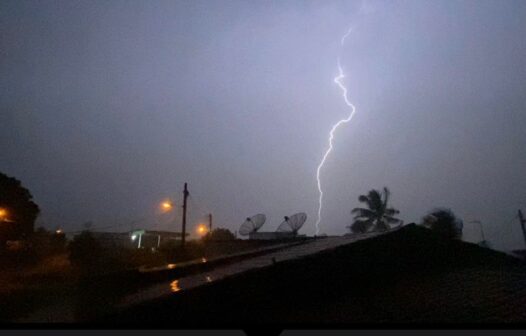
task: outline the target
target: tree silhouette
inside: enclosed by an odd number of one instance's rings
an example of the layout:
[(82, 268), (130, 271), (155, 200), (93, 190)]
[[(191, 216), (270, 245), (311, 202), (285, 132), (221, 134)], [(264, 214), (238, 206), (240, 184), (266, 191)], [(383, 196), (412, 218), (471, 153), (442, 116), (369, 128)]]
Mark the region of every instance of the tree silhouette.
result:
[(51, 232), (42, 227), (38, 227), (32, 235), (30, 240), (31, 246), (34, 251), (38, 257), (43, 257), (63, 252), (65, 251), (67, 243), (65, 235), (63, 232), (55, 231)]
[(31, 193), (26, 188), (22, 186), (21, 182), (14, 177), (10, 177), (0, 172), (0, 228), (0, 241), (25, 239), (31, 235), (34, 229), (34, 223), (38, 215), (40, 210), (37, 204), (33, 202)]
[(444, 208), (436, 208), (428, 213), (422, 220), (422, 224), (427, 227), (444, 237), (452, 239), (460, 239), (462, 235), (463, 221), (456, 217), (454, 213), (450, 209)]
[(374, 189), (370, 190), (368, 194), (359, 196), (359, 201), (366, 204), (367, 208), (354, 208), (351, 212), (354, 216), (354, 221), (350, 228), (353, 233), (364, 233), (372, 230), (383, 231), (390, 229), (390, 224), (402, 223), (400, 219), (393, 217), (400, 212), (393, 208), (388, 208), (388, 202), (390, 194), (389, 188), (383, 187), (383, 198), (382, 193)]

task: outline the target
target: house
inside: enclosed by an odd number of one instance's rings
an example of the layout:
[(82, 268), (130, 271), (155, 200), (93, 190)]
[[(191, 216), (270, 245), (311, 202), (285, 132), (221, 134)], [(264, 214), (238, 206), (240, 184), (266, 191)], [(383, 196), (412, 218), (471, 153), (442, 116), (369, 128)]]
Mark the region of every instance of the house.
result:
[[(133, 247), (138, 248), (144, 248), (157, 249), (163, 245), (167, 243), (174, 243), (176, 244), (182, 240), (182, 233), (178, 232), (164, 231), (142, 230), (135, 230), (130, 232), (128, 238), (132, 242)], [(186, 234), (187, 238), (189, 235), (187, 232)]]
[(132, 242), (130, 242), (129, 233), (127, 232), (102, 232), (90, 231), (90, 233), (95, 240), (104, 248), (132, 248), (133, 246)]
[[(177, 242), (181, 241), (182, 234), (179, 232), (144, 230), (134, 230), (130, 232), (90, 232), (93, 237), (105, 248), (142, 248), (157, 249), (162, 245), (171, 242)], [(185, 236), (189, 236), (188, 232)]]

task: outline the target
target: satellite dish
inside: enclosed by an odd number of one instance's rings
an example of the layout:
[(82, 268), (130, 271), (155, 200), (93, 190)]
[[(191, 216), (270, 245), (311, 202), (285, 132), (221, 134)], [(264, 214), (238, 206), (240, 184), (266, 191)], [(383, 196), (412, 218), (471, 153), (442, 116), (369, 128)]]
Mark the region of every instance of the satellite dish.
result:
[(238, 231), (241, 236), (246, 236), (260, 229), (265, 222), (267, 217), (263, 214), (258, 214), (251, 217), (246, 218), (245, 222), (241, 225), (239, 231)]
[(284, 221), (280, 224), (277, 230), (277, 232), (291, 232), (295, 234), (296, 234), (303, 225), (307, 219), (307, 215), (306, 214), (302, 212), (303, 213), (297, 213), (289, 217), (287, 216), (284, 217)]

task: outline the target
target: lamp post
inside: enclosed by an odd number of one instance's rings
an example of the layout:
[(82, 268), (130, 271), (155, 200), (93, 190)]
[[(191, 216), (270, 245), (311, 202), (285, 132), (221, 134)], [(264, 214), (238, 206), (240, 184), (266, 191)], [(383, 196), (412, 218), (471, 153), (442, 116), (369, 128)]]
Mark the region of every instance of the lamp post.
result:
[(197, 228), (197, 233), (202, 237), (206, 235), (208, 231), (208, 230), (205, 224), (199, 224)]
[(181, 245), (184, 249), (185, 244), (186, 228), (186, 224), (187, 204), (187, 199), (189, 195), (188, 189), (187, 187), (187, 183), (184, 184), (183, 197), (183, 205), (182, 224), (182, 236)]

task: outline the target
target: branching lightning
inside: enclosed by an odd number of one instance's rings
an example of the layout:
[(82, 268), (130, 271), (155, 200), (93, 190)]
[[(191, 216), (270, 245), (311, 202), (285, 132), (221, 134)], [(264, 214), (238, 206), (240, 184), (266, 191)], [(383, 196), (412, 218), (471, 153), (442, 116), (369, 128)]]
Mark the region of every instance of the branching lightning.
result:
[(341, 45), (343, 48), (345, 41), (345, 39), (349, 36), (352, 31), (352, 27), (351, 27), (346, 34), (342, 36), (341, 41)]
[[(316, 223), (316, 235), (319, 234), (320, 229), (319, 225), (321, 221), (321, 216), (323, 201), (323, 192), (321, 186), (320, 173), (323, 166), (328, 156), (331, 152), (333, 148), (333, 141), (335, 132), (342, 124), (347, 123), (351, 120), (356, 110), (355, 106), (349, 101), (347, 94), (347, 89), (342, 81), (345, 77), (340, 61), (340, 58), (337, 59), (338, 71), (338, 75), (334, 78), (334, 82), (338, 85), (342, 92), (342, 94), (345, 104), (350, 108), (350, 112), (347, 118), (339, 120), (338, 122), (333, 125), (329, 133), (329, 145), (317, 169), (317, 174), (316, 174), (318, 190), (319, 190), (319, 198), (318, 217)], [(351, 27), (346, 34), (341, 38), (341, 45), (343, 48), (346, 39), (352, 31)]]

